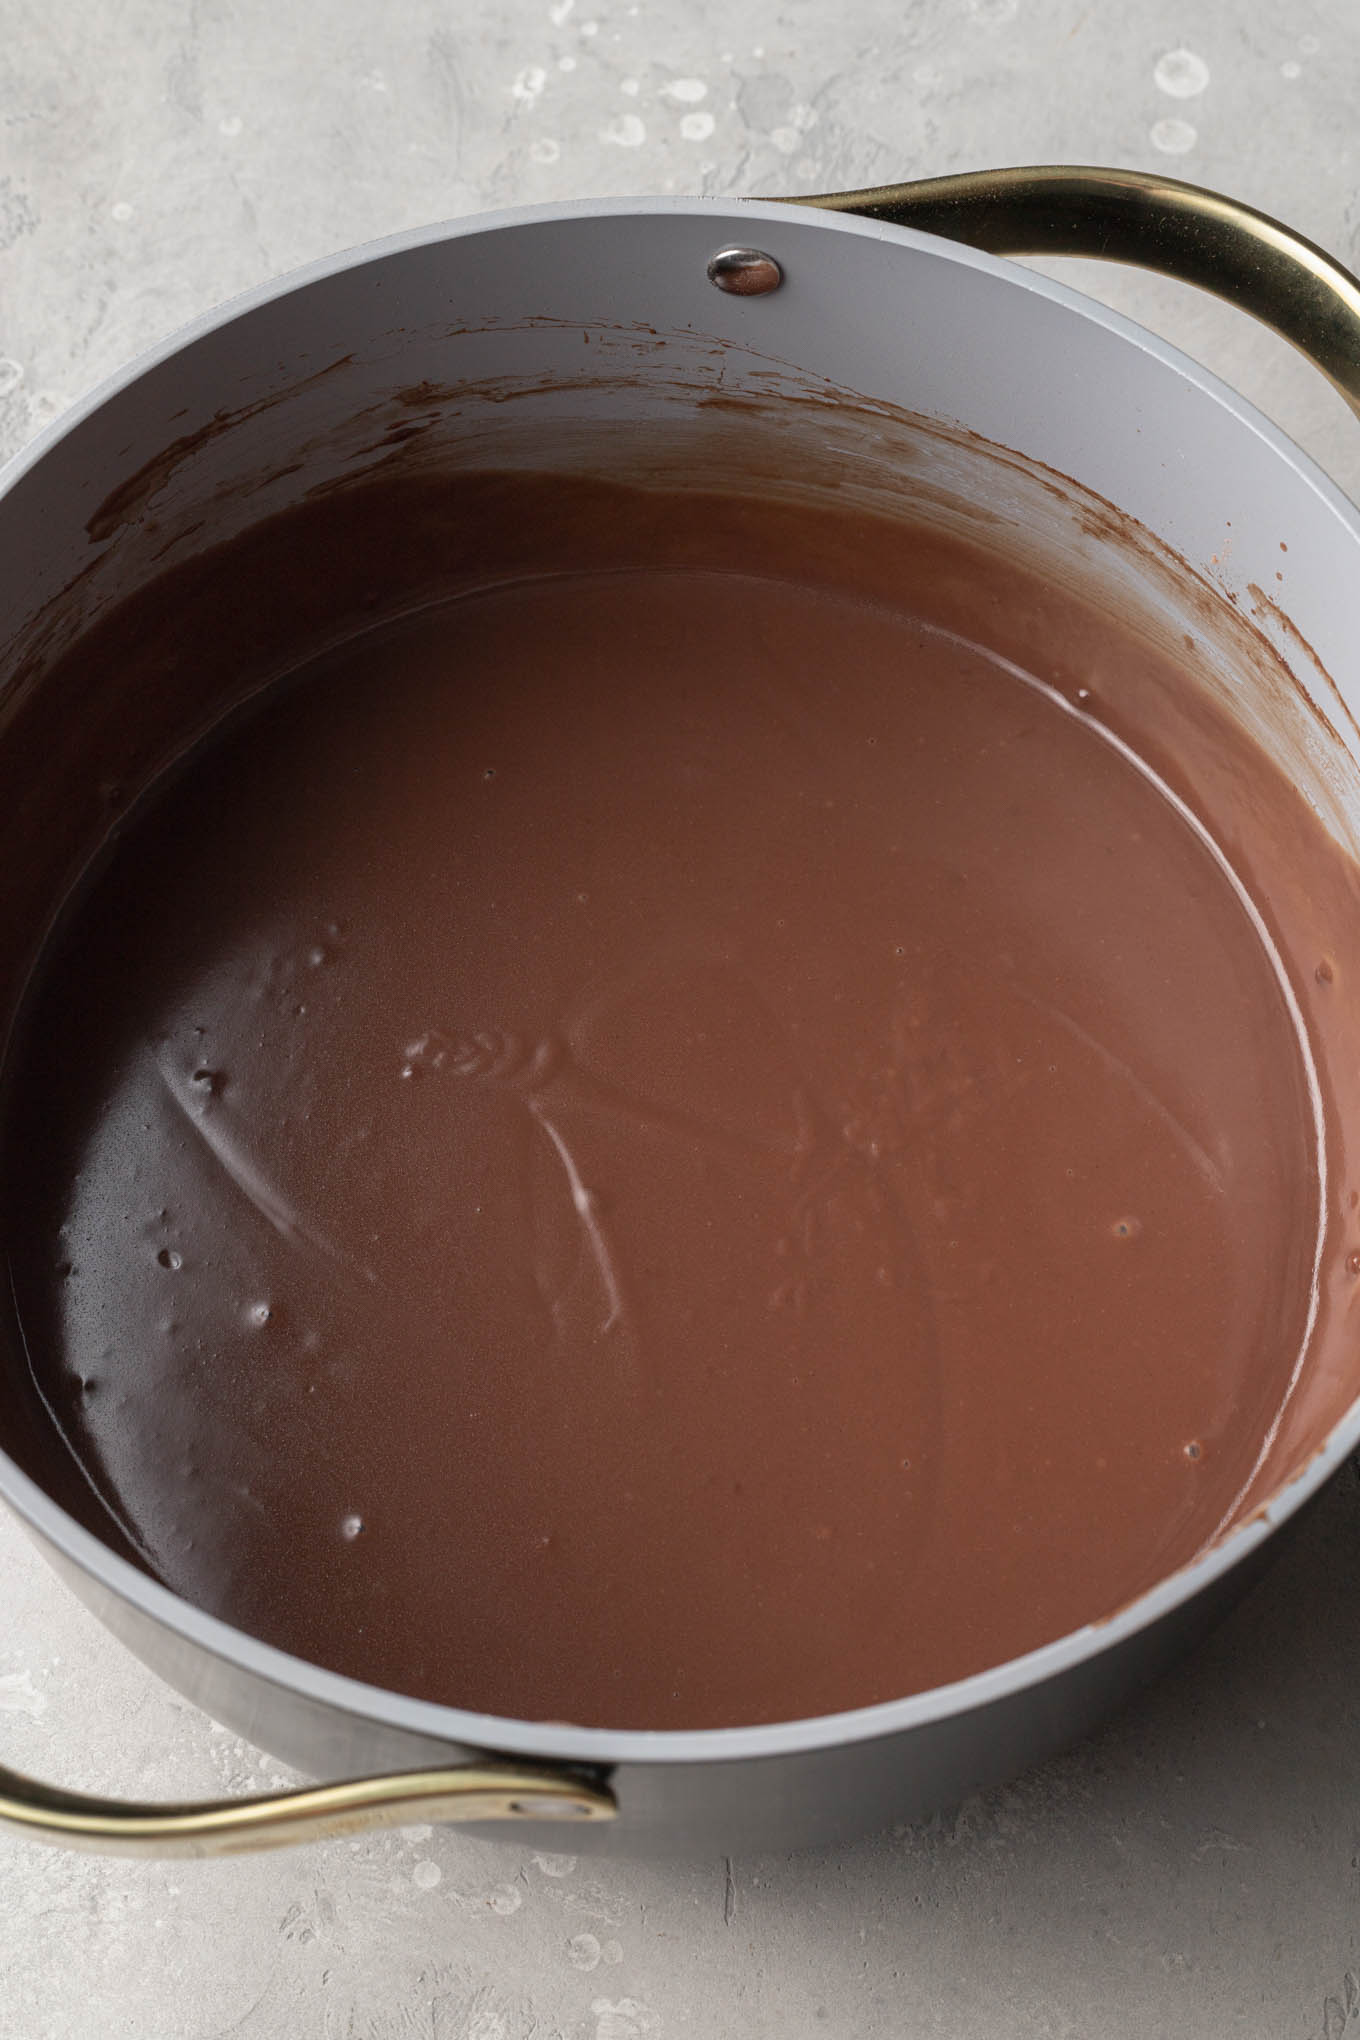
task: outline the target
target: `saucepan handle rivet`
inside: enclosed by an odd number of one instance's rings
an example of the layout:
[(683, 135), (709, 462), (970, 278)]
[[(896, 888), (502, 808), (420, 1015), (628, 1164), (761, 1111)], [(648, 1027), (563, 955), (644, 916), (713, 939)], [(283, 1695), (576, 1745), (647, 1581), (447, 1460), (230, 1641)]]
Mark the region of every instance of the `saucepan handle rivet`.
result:
[(592, 1817), (594, 1810), (588, 1802), (559, 1799), (522, 1794), (510, 1803), (510, 1810), (513, 1814), (533, 1819), (584, 1819)]
[(779, 263), (766, 252), (750, 247), (731, 246), (721, 249), (712, 256), (707, 265), (707, 277), (720, 290), (733, 295), (763, 295), (778, 289), (783, 280), (783, 272)]

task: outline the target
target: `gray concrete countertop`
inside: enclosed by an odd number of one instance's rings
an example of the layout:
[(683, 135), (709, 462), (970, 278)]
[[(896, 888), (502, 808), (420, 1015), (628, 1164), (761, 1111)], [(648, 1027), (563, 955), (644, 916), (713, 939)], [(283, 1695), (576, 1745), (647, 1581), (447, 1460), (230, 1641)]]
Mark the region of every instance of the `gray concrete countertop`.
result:
[[(958, 2040), (958, 2036), (1338, 2040), (1360, 2023), (1360, 1489), (1348, 1469), (1302, 1527), (1274, 1571), (1199, 1654), (1090, 1744), (946, 1818), (820, 1855), (661, 1866), (577, 1862), (427, 1829), (219, 1864), (145, 1865), (60, 1855), (0, 1838), (0, 2040), (812, 2040)], [(320, 0), (304, 11), (254, 0), (0, 0), (0, 454), (8, 454), (127, 357), (226, 295), (341, 245), (490, 205), (603, 193), (805, 191), (1008, 161), (1102, 161), (1156, 169), (1236, 192), (1360, 265), (1360, 7), (1355, 0), (898, 0), (728, 0), (398, 0), (386, 9)], [(286, 1774), (154, 1681), (70, 1599), (7, 1520), (0, 1524), (0, 1758), (67, 1784), (151, 1797), (257, 1790)], [(1253, 398), (1359, 496), (1360, 426), (1303, 362), (1232, 310), (1152, 279), (1067, 264), (1061, 273), (1177, 340)]]

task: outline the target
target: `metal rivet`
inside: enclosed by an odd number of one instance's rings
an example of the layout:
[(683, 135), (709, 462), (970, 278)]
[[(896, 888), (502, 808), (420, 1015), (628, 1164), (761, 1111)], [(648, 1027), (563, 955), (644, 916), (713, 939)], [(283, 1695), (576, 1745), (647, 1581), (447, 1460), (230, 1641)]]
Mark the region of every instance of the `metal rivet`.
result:
[(593, 1817), (595, 1809), (589, 1802), (538, 1795), (522, 1795), (510, 1803), (509, 1809), (512, 1814), (532, 1819), (587, 1819)]
[(769, 254), (755, 248), (734, 246), (723, 248), (713, 255), (707, 266), (708, 279), (720, 290), (734, 295), (765, 295), (779, 288), (783, 280), (783, 272), (778, 262)]

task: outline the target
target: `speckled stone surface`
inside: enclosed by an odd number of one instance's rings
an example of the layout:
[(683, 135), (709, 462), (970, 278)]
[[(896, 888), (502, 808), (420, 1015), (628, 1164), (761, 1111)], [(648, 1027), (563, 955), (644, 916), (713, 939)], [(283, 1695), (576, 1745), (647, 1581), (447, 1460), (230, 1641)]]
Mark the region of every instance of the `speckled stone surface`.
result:
[[(1190, 1663), (1084, 1748), (943, 1820), (819, 1856), (643, 1867), (531, 1855), (425, 1829), (233, 1863), (158, 1866), (62, 1856), (0, 1838), (0, 2040), (811, 2040), (957, 2040), (964, 2035), (1083, 2040), (1334, 2040), (1360, 2026), (1360, 1484), (1346, 1471), (1265, 1582)], [(1093, 0), (727, 0), (463, 0), (286, 7), (257, 0), (0, 0), (0, 453), (9, 454), (94, 382), (200, 309), (302, 261), (374, 235), (497, 204), (609, 192), (811, 190), (1006, 161), (1104, 161), (1158, 169), (1235, 191), (1360, 264), (1360, 14), (1353, 0), (1155, 0), (1122, 9)], [(106, 1636), (0, 1521), (0, 1758), (70, 1784), (152, 1797), (256, 1790), (285, 1773), (171, 1695)], [(1258, 401), (1348, 488), (1360, 495), (1360, 427), (1305, 365), (1235, 312), (1149, 278), (1064, 265), (1062, 273), (1170, 335)]]

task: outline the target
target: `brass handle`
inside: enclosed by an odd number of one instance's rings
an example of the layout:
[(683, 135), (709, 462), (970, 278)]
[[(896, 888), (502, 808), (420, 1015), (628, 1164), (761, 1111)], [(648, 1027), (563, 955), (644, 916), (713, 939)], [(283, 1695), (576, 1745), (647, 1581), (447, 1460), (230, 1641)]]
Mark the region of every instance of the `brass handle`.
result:
[(326, 1839), (400, 1824), (529, 1820), (571, 1823), (608, 1821), (616, 1815), (615, 1801), (605, 1788), (561, 1774), (494, 1766), (426, 1770), (290, 1790), (251, 1799), (153, 1807), (82, 1796), (39, 1784), (0, 1766), (0, 1823), (28, 1839), (94, 1852), (152, 1857), (221, 1856)]
[(1088, 257), (1142, 266), (1201, 287), (1259, 318), (1308, 356), (1360, 416), (1360, 281), (1329, 254), (1293, 230), (1242, 203), (1187, 183), (1131, 170), (1085, 167), (1037, 166), (974, 172), (848, 192), (824, 194), (783, 201), (824, 210), (856, 213), (932, 233), (996, 254)]

